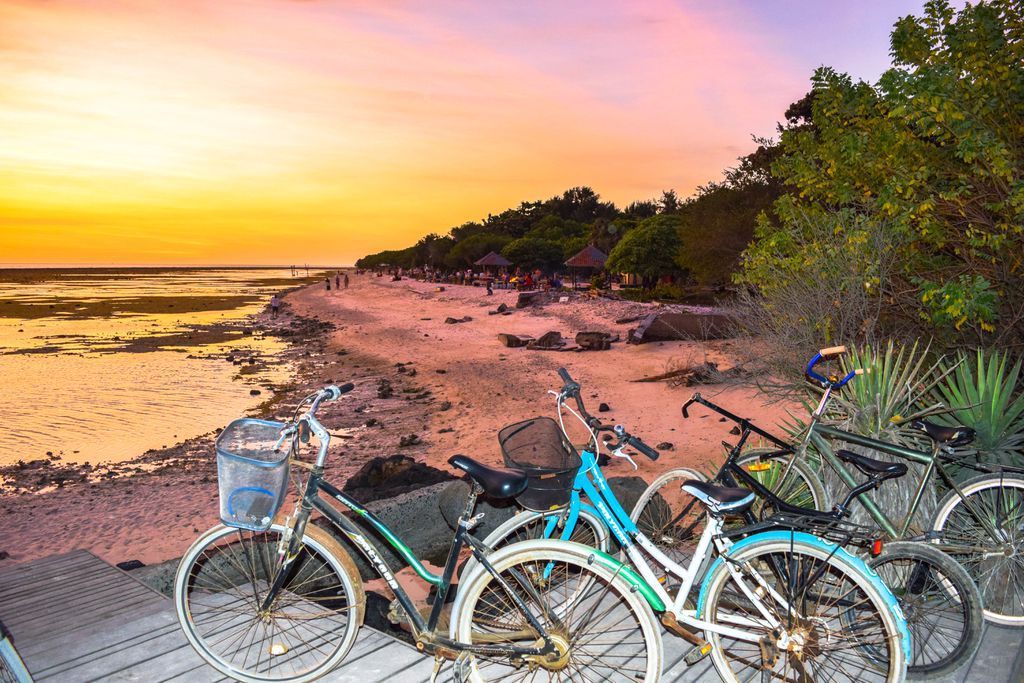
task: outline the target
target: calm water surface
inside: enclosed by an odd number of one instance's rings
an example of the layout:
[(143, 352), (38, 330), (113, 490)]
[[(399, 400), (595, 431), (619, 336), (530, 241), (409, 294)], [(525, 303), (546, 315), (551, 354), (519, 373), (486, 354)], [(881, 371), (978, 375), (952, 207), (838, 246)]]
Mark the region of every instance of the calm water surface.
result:
[[(269, 387), (286, 380), (292, 371), (272, 357), (285, 347), (279, 338), (241, 334), (237, 324), (264, 309), (271, 294), (303, 283), (290, 270), (260, 270), (0, 271), (0, 464), (42, 458), (50, 451), (67, 462), (122, 461), (218, 428), (270, 397)], [(241, 366), (225, 361), (227, 354), (246, 359)], [(271, 362), (249, 365), (250, 356)], [(254, 388), (262, 391), (260, 396), (249, 395)]]

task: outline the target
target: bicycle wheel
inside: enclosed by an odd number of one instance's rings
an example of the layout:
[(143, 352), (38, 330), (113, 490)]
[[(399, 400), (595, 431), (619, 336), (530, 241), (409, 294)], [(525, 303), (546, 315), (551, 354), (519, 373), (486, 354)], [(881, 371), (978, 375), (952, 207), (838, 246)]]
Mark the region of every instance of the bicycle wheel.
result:
[(359, 573), (346, 551), (325, 531), (310, 524), (305, 530), (302, 547), (290, 564), (282, 587), (267, 609), (262, 605), (278, 572), (278, 543), (287, 528), (276, 524), (265, 532), (252, 532), (217, 525), (197, 539), (182, 558), (175, 577), (174, 598), (178, 619), (190, 643), (211, 666), (234, 679), (250, 682), (284, 681), (297, 682), (315, 680), (339, 664), (351, 648), (363, 619), (365, 599)]
[[(960, 497), (956, 490), (947, 493), (939, 502), (930, 527), (938, 534), (937, 544), (961, 564), (975, 582), (981, 594), (985, 618), (994, 623), (1011, 626), (1024, 626), (1024, 476), (1007, 473), (994, 473), (973, 477), (959, 486), (965, 498)], [(993, 539), (982, 520), (986, 520), (997, 532), (999, 538)]]
[[(469, 681), (480, 683), (488, 680), (515, 681), (643, 681), (654, 682), (660, 680), (663, 655), (660, 628), (652, 611), (639, 592), (615, 572), (593, 559), (597, 551), (574, 543), (548, 540), (535, 540), (509, 546), (487, 557), (499, 578), (486, 571), (478, 571), (461, 586), (452, 610), (451, 637), (463, 643), (495, 647), (540, 647), (544, 641), (513, 602), (513, 595), (522, 600), (555, 642), (558, 654), (516, 658), (494, 653), (473, 655), (468, 662)], [(585, 595), (578, 596), (578, 587), (585, 586)]]
[[(727, 561), (720, 559), (713, 565), (701, 589), (698, 612), (706, 620), (724, 627), (729, 626), (758, 636), (761, 642), (752, 642), (706, 630), (712, 649), (712, 658), (720, 676), (730, 682), (764, 679), (799, 682), (818, 680), (872, 683), (903, 681), (906, 675), (907, 659), (906, 625), (898, 615), (895, 599), (862, 562), (832, 545), (803, 533), (771, 532), (743, 539), (730, 550)], [(761, 580), (778, 598), (762, 589), (757, 591), (762, 607), (780, 623), (783, 632), (775, 630), (730, 572), (729, 566), (737, 567), (748, 588), (755, 591)]]
[[(695, 470), (682, 468), (667, 472), (656, 479), (638, 499), (630, 515), (640, 532), (674, 562), (684, 568), (689, 566), (707, 521), (706, 507), (682, 489), (682, 484), (688, 480), (707, 481), (707, 477)], [(678, 582), (673, 574), (667, 572), (659, 578), (663, 581), (666, 589), (671, 595)], [(711, 552), (703, 560), (702, 571), (710, 561)]]
[[(823, 485), (815, 471), (804, 461), (793, 456), (781, 456), (761, 461), (762, 456), (775, 450), (768, 448), (755, 448), (744, 452), (735, 462), (762, 485), (790, 505), (826, 511), (830, 510), (830, 501)], [(760, 519), (772, 510), (760, 497), (751, 509)]]
[[(495, 550), (510, 544), (524, 541), (544, 538), (545, 529), (552, 518), (565, 518), (566, 510), (543, 512), (523, 511), (506, 521), (485, 538), (484, 543)], [(582, 510), (568, 540), (608, 552), (610, 544), (610, 534), (602, 520), (590, 513)], [(560, 539), (564, 528), (563, 522), (558, 522), (553, 533), (553, 539)]]
[(912, 650), (908, 679), (928, 680), (954, 671), (974, 655), (981, 641), (983, 619), (981, 597), (977, 588), (965, 570), (952, 558), (933, 546), (918, 542), (895, 542), (886, 544), (881, 554), (867, 561), (897, 598), (911, 632)]

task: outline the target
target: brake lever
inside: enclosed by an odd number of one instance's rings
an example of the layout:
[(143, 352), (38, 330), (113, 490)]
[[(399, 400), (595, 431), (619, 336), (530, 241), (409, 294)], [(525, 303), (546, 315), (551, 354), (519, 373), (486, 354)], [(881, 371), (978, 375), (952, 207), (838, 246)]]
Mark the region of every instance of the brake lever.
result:
[(612, 450), (612, 454), (616, 457), (623, 458), (629, 461), (632, 466), (634, 470), (639, 470), (638, 466), (631, 456), (623, 452), (623, 451), (626, 446), (625, 442), (616, 448)]

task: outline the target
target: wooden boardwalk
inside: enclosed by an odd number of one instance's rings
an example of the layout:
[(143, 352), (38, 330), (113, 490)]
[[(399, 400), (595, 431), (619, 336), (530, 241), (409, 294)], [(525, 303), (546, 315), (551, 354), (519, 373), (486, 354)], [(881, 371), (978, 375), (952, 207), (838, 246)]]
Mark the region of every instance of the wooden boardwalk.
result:
[[(117, 568), (111, 566), (86, 551), (76, 551), (0, 570), (0, 616), (13, 634), (16, 645), (37, 681), (71, 683), (99, 681), (194, 682), (227, 681), (200, 659), (190, 647), (178, 625), (171, 601)], [(365, 626), (344, 665), (322, 680), (340, 683), (421, 683), (429, 680), (434, 662), (405, 643)], [(978, 655), (952, 677), (930, 679), (938, 683), (1021, 683), (1024, 679), (1024, 631), (988, 626)], [(708, 658), (691, 668), (682, 661), (684, 648), (678, 639), (666, 634), (664, 680), (688, 683), (720, 681)], [(451, 680), (450, 666), (438, 679)]]

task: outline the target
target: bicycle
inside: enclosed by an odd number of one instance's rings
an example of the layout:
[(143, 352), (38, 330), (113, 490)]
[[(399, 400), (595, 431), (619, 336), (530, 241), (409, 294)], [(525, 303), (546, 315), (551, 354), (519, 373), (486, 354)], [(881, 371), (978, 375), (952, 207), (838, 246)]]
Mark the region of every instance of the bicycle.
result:
[[(957, 457), (953, 449), (971, 442), (975, 432), (967, 426), (945, 427), (918, 418), (908, 424), (932, 442), (931, 452), (913, 449), (853, 433), (821, 422), (833, 392), (842, 388), (858, 374), (853, 369), (842, 378), (823, 376), (814, 369), (821, 361), (842, 355), (846, 349), (842, 345), (820, 350), (807, 365), (807, 376), (823, 389), (823, 394), (800, 438), (794, 442), (786, 441), (715, 405), (696, 394), (684, 405), (684, 411), (695, 402), (712, 408), (738, 425), (741, 431), (740, 448), (753, 433), (773, 444), (774, 448), (751, 449), (737, 460), (738, 465), (755, 465), (756, 475), (769, 489), (801, 492), (812, 483), (820, 487), (817, 474), (806, 463), (807, 449), (814, 448), (822, 463), (834, 470), (847, 487), (856, 488), (856, 480), (831, 448), (831, 441), (851, 444), (924, 465), (904, 520), (893, 521), (866, 494), (860, 498), (861, 504), (883, 532), (893, 540), (928, 541), (958, 561), (973, 579), (981, 594), (986, 621), (1014, 627), (1024, 626), (1024, 531), (1024, 470), (1007, 466), (991, 466)], [(946, 489), (925, 529), (912, 529), (912, 523), (928, 487), (934, 485), (936, 473)], [(946, 466), (946, 462), (982, 473), (959, 484)], [(827, 508), (816, 502), (818, 510)]]
[[(366, 602), (361, 576), (350, 554), (328, 530), (307, 522), (315, 510), (365, 557), (394, 593), (396, 608), (410, 626), (418, 650), (435, 658), (434, 679), (445, 660), (453, 660), (456, 680), (530, 680), (540, 672), (557, 681), (577, 676), (608, 680), (659, 680), (662, 663), (661, 631), (645, 598), (646, 586), (629, 567), (592, 549), (558, 541), (535, 541), (492, 551), (469, 533), (481, 516), (472, 515), (479, 494), (501, 499), (517, 495), (528, 485), (523, 471), (490, 468), (465, 456), (454, 456), (449, 462), (466, 473), (472, 484), (442, 574), (433, 574), (392, 530), (364, 507), (324, 479), (330, 434), (314, 415), (323, 401), (336, 400), (353, 386), (330, 386), (303, 399), (290, 423), (236, 419), (218, 438), (218, 477), (221, 488), (221, 524), (202, 534), (183, 556), (175, 576), (174, 599), (178, 619), (190, 643), (205, 661), (222, 673), (242, 681), (310, 681), (338, 667), (352, 647), (363, 620)], [(436, 593), (428, 615), (422, 615), (362, 528), (378, 534)], [(310, 470), (297, 505), (284, 524), (273, 523), (287, 485), (289, 463)], [(478, 569), (463, 573), (445, 625), (444, 612), (461, 549), (469, 547)], [(320, 443), (314, 465), (296, 460), (301, 445), (313, 437)], [(332, 502), (352, 512), (352, 518), (341, 513)]]
[(33, 683), (33, 679), (14, 644), (13, 638), (2, 621), (0, 621), (0, 683)]
[[(619, 503), (598, 466), (599, 433), (612, 433), (614, 443), (606, 445), (610, 453), (624, 458), (626, 446), (657, 460), (658, 452), (620, 426), (606, 426), (586, 411), (577, 383), (561, 368), (562, 389), (555, 393), (560, 422), (564, 407), (586, 426), (592, 446), (581, 451), (582, 465), (574, 477), (567, 505), (551, 510), (535, 509), (521, 512), (492, 532), (483, 543), (496, 548), (528, 538), (591, 538), (604, 551), (613, 537), (662, 604), (661, 621), (668, 630), (693, 645), (684, 659), (691, 665), (709, 654), (722, 679), (735, 682), (756, 675), (807, 680), (810, 674), (862, 681), (904, 679), (910, 651), (910, 634), (895, 597), (862, 561), (824, 539), (788, 528), (739, 535), (725, 530), (725, 516), (746, 512), (755, 501), (754, 494), (746, 489), (718, 487), (696, 480), (686, 481), (684, 488), (701, 502), (709, 520), (696, 543), (695, 554), (686, 565), (674, 561), (638, 528)], [(687, 606), (704, 559), (714, 551), (718, 556), (700, 583), (695, 606)], [(674, 596), (669, 592), (663, 575), (679, 579)], [(574, 398), (575, 410), (565, 402)]]
[[(829, 512), (793, 505), (766, 486), (757, 459), (743, 454), (743, 447), (752, 432), (750, 423), (698, 396), (685, 404), (683, 415), (693, 403), (704, 404), (727, 418), (744, 423), (737, 446), (732, 446), (724, 463), (710, 481), (725, 486), (739, 486), (755, 492), (761, 504), (760, 514), (771, 528), (788, 527), (831, 538), (843, 546), (858, 545), (869, 555), (865, 562), (880, 575), (899, 600), (911, 630), (913, 649), (908, 673), (911, 678), (932, 678), (955, 670), (972, 657), (981, 643), (983, 613), (981, 596), (969, 574), (954, 559), (932, 545), (922, 542), (883, 543), (869, 528), (847, 522), (852, 502), (886, 482), (907, 474), (906, 464), (882, 462), (845, 450), (837, 450), (836, 457), (858, 469), (867, 479), (848, 491), (846, 497)], [(639, 497), (630, 516), (641, 530), (650, 536), (665, 554), (679, 558), (692, 556), (694, 545), (707, 519), (698, 501), (680, 486), (683, 480), (708, 479), (685, 468), (661, 474)], [(758, 515), (750, 509), (742, 516), (748, 530), (759, 530)], [(768, 477), (771, 483), (779, 483), (784, 477)]]

